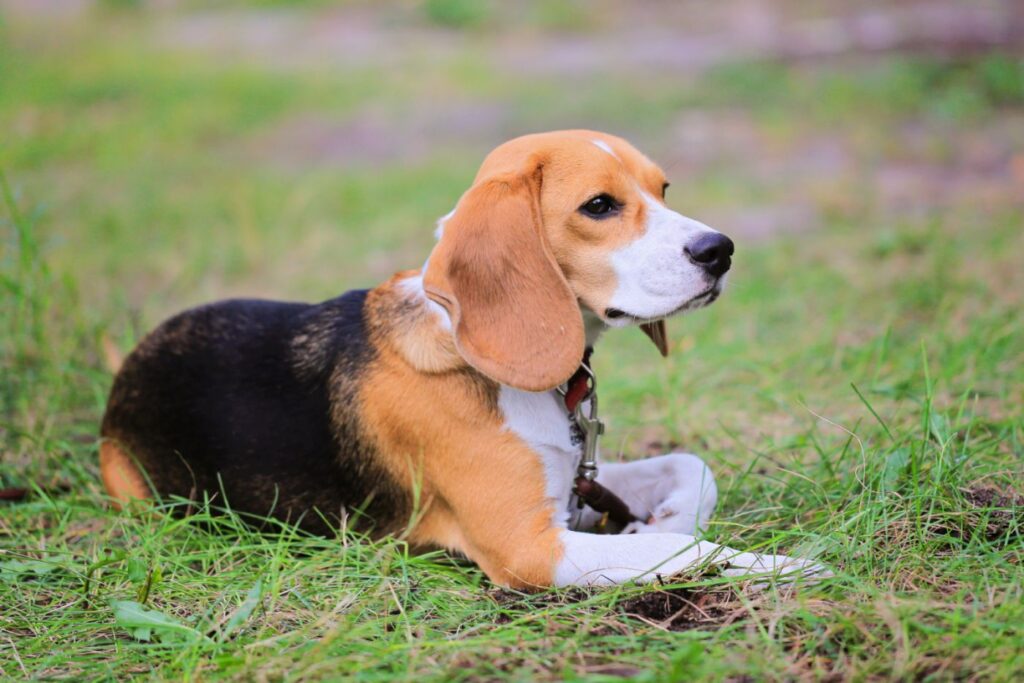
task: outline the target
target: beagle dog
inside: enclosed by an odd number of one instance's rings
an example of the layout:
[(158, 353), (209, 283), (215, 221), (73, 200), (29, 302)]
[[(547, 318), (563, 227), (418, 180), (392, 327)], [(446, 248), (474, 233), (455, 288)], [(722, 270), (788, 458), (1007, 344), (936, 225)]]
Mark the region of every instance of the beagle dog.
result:
[(717, 493), (712, 473), (697, 456), (681, 453), (601, 466), (596, 481), (619, 495), (637, 521), (612, 533), (594, 533), (601, 515), (577, 504), (572, 482), (583, 450), (560, 387), (577, 371), (605, 328), (639, 324), (665, 353), (664, 318), (711, 304), (721, 293), (734, 246), (726, 236), (665, 206), (666, 177), (659, 167), (621, 138), (582, 129), (529, 135), (507, 142), (491, 152), (454, 210), (439, 221), (437, 243), (422, 269), (400, 272), (373, 290), (352, 291), (319, 304), (230, 299), (185, 311), (160, 325), (127, 357), (114, 382), (101, 427), (100, 465), (104, 486), (116, 503), (157, 496), (212, 500), (239, 513), (288, 520), (314, 533), (329, 534), (346, 525), (375, 535), (400, 534), (415, 548), (447, 548), (473, 560), (495, 584), (521, 588), (647, 581), (713, 563), (729, 574), (784, 572), (806, 575), (824, 571), (816, 564), (783, 556), (741, 552), (697, 538), (715, 508)]

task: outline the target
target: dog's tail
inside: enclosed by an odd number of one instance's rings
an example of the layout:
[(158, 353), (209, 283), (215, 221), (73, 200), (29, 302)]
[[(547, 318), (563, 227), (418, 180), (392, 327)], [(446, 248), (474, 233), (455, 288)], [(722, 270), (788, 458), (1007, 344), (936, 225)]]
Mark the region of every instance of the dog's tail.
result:
[(100, 342), (104, 364), (108, 371), (112, 374), (116, 374), (120, 369), (124, 361), (124, 354), (107, 333), (103, 333), (100, 338)]

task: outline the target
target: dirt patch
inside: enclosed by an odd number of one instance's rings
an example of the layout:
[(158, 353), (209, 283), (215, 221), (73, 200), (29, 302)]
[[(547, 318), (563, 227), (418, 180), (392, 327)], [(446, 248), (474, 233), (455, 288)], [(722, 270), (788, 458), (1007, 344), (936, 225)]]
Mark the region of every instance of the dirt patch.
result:
[[(26, 487), (7, 487), (5, 488), (0, 488), (0, 501), (15, 503), (23, 502), (30, 499), (33, 495), (34, 490)], [(39, 490), (47, 497), (55, 497), (68, 494), (73, 490), (72, 485), (65, 483), (52, 483), (54, 484), (39, 485)]]
[[(962, 552), (964, 546), (977, 540), (998, 544), (1005, 544), (1009, 541), (1019, 539), (1024, 533), (1024, 496), (1011, 489), (1000, 489), (990, 485), (977, 485), (959, 489), (965, 504), (958, 508), (951, 507), (926, 513), (921, 518), (910, 514), (890, 522), (877, 532), (876, 537), (879, 548), (895, 553), (917, 547), (921, 542), (921, 531), (925, 532), (934, 544), (934, 552), (946, 555), (956, 555)], [(908, 587), (921, 580), (928, 582), (927, 578), (907, 576)]]
[[(612, 606), (613, 613), (626, 617), (627, 621), (602, 621), (598, 631), (622, 633), (632, 630), (631, 624), (638, 622), (666, 631), (681, 631), (716, 628), (749, 617), (751, 608), (762, 599), (761, 594), (747, 584), (699, 587), (652, 587), (645, 592), (624, 597)], [(516, 619), (519, 613), (529, 613), (539, 608), (583, 602), (598, 595), (599, 589), (574, 588), (566, 591), (529, 595), (503, 589), (496, 589), (490, 592), (490, 597), (508, 610), (496, 618), (497, 623), (508, 623)]]
[(1014, 490), (1002, 491), (994, 487), (980, 486), (961, 490), (964, 498), (972, 507), (967, 516), (967, 526), (969, 530), (980, 530), (989, 541), (997, 540), (1013, 534), (1020, 534), (1024, 515), (1024, 496)]
[(682, 631), (718, 627), (749, 616), (749, 610), (742, 600), (739, 591), (730, 588), (696, 589), (676, 588), (652, 591), (621, 602), (618, 607), (627, 616), (632, 617), (658, 628), (670, 631)]
[(20, 502), (26, 499), (29, 492), (27, 488), (13, 487), (0, 489), (0, 501), (5, 501)]

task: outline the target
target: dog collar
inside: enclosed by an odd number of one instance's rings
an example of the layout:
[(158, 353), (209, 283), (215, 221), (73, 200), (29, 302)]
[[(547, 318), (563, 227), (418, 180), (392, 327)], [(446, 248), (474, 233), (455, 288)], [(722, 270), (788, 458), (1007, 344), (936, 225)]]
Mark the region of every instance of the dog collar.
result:
[(596, 388), (596, 378), (589, 364), (593, 349), (589, 346), (585, 351), (580, 366), (570, 378), (564, 387), (559, 389), (564, 398), (566, 406), (571, 416), (579, 405), (588, 397), (593, 394)]

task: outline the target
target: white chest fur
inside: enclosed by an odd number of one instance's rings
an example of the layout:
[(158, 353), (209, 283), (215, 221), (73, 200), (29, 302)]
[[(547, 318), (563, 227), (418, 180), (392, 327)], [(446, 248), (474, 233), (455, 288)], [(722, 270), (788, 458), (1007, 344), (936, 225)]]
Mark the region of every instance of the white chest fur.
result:
[(566, 526), (569, 519), (568, 508), (572, 485), (582, 446), (572, 442), (569, 419), (561, 397), (554, 391), (535, 393), (502, 386), (499, 397), (499, 407), (505, 418), (505, 427), (517, 435), (533, 449), (542, 460), (546, 479), (546, 493), (556, 510), (555, 523), (560, 526)]

